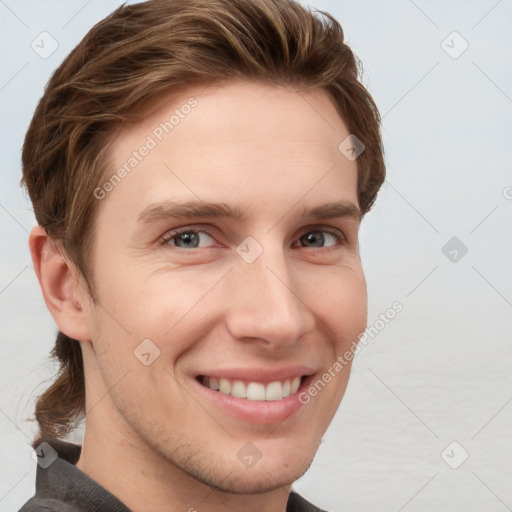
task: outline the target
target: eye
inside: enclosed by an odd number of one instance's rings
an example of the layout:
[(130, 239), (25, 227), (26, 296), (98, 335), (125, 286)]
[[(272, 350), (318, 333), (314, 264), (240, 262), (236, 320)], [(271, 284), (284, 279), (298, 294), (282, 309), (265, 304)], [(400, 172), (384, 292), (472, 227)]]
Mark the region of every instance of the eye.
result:
[[(171, 231), (162, 237), (160, 244), (164, 246), (171, 246), (183, 250), (213, 247), (218, 246), (214, 238), (204, 229), (183, 228)], [(336, 229), (319, 228), (307, 232), (298, 239), (301, 247), (308, 248), (324, 248), (329, 250), (333, 250), (338, 246), (342, 246), (347, 243), (344, 235), (340, 230)]]
[(342, 245), (347, 241), (341, 231), (332, 229), (316, 229), (308, 232), (300, 237), (299, 241), (304, 244), (312, 244), (310, 245), (306, 245), (306, 247), (333, 247), (337, 245)]
[(185, 229), (181, 230), (176, 230), (168, 233), (161, 241), (162, 245), (168, 245), (175, 246), (180, 249), (192, 249), (206, 247), (204, 243), (201, 246), (201, 238), (209, 238), (212, 240), (214, 239), (205, 231), (189, 229)]

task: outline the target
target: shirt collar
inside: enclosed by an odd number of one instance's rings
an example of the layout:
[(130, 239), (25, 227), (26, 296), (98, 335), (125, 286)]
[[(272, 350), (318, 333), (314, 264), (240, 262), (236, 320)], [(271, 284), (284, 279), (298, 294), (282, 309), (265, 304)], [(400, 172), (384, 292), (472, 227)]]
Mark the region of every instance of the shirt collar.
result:
[(38, 464), (36, 471), (36, 497), (46, 499), (55, 500), (76, 506), (77, 510), (101, 512), (130, 512), (129, 508), (116, 497), (94, 480), (75, 466), (80, 456), (82, 446), (56, 439), (44, 439), (37, 448)]

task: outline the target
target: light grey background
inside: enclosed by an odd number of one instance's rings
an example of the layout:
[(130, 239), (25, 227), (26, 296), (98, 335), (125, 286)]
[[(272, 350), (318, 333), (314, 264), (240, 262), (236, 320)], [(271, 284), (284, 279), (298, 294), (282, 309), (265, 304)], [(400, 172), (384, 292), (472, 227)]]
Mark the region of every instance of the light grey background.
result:
[[(343, 26), (348, 42), (365, 64), (365, 82), (382, 112), (388, 175), (376, 205), (361, 226), (361, 251), (369, 289), (369, 326), (397, 300), (405, 308), (358, 353), (345, 397), (309, 472), (294, 485), (298, 492), (328, 511), (512, 511), (511, 371), (512, 291), (512, 174), (511, 170), (512, 82), (512, 0), (478, 0), (436, 1), (318, 0), (310, 4), (333, 13)], [(0, 227), (0, 355), (2, 363), (0, 402), (0, 511), (15, 511), (33, 494), (36, 468), (29, 445), (36, 427), (25, 419), (33, 413), (35, 396), (48, 385), (56, 369), (46, 359), (54, 343), (55, 327), (42, 299), (30, 259), (26, 237), (34, 222), (30, 204), (19, 187), (21, 143), (37, 102), (52, 71), (95, 23), (121, 3), (113, 0), (58, 1), (0, 0), (2, 59), (0, 71), (1, 138)], [(30, 46), (46, 30), (59, 44), (55, 52), (44, 60)], [(452, 237), (459, 238), (457, 253), (441, 250)], [(461, 242), (469, 249), (462, 257)]]

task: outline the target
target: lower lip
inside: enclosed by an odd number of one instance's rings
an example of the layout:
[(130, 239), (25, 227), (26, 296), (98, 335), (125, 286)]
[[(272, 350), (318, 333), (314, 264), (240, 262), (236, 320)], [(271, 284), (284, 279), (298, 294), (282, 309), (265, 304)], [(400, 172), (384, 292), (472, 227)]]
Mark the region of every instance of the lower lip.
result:
[(270, 401), (256, 401), (239, 398), (224, 394), (219, 391), (215, 391), (203, 385), (194, 379), (195, 384), (199, 387), (199, 390), (206, 399), (216, 407), (221, 409), (232, 416), (243, 421), (255, 424), (273, 424), (282, 422), (299, 411), (303, 404), (298, 400), (298, 396), (302, 391), (308, 387), (313, 376), (308, 376), (303, 381), (295, 394), (280, 400)]

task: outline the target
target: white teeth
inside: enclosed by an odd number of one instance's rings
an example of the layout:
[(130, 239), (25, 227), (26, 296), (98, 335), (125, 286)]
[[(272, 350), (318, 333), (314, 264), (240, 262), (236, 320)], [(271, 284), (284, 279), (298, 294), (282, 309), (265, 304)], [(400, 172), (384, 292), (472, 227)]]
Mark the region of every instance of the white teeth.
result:
[(250, 382), (247, 387), (247, 399), (257, 401), (265, 401), (265, 387), (262, 383)]
[(283, 383), (282, 390), (282, 397), (285, 398), (289, 396), (290, 396), (291, 385), (289, 380), (287, 380)]
[(232, 385), (231, 391), (231, 395), (238, 398), (246, 398), (247, 396), (245, 384), (241, 381), (234, 381)]
[(291, 384), (290, 393), (293, 394), (297, 391), (300, 386), (301, 380), (301, 378), (299, 377), (294, 378), (294, 379)]
[(230, 382), (226, 379), (221, 378), (219, 381), (219, 391), (224, 394), (230, 394), (231, 392), (231, 387)]
[(282, 387), (281, 382), (277, 381), (268, 384), (266, 388), (265, 395), (265, 400), (270, 401), (276, 400), (280, 400), (283, 398), (282, 391)]
[(258, 382), (252, 382), (246, 383), (240, 380), (229, 381), (229, 379), (221, 378), (220, 379), (204, 376), (202, 379), (202, 384), (211, 389), (233, 397), (247, 399), (253, 401), (275, 401), (280, 400), (296, 393), (301, 384), (301, 377), (296, 377), (292, 380), (278, 381), (274, 381), (266, 385)]

